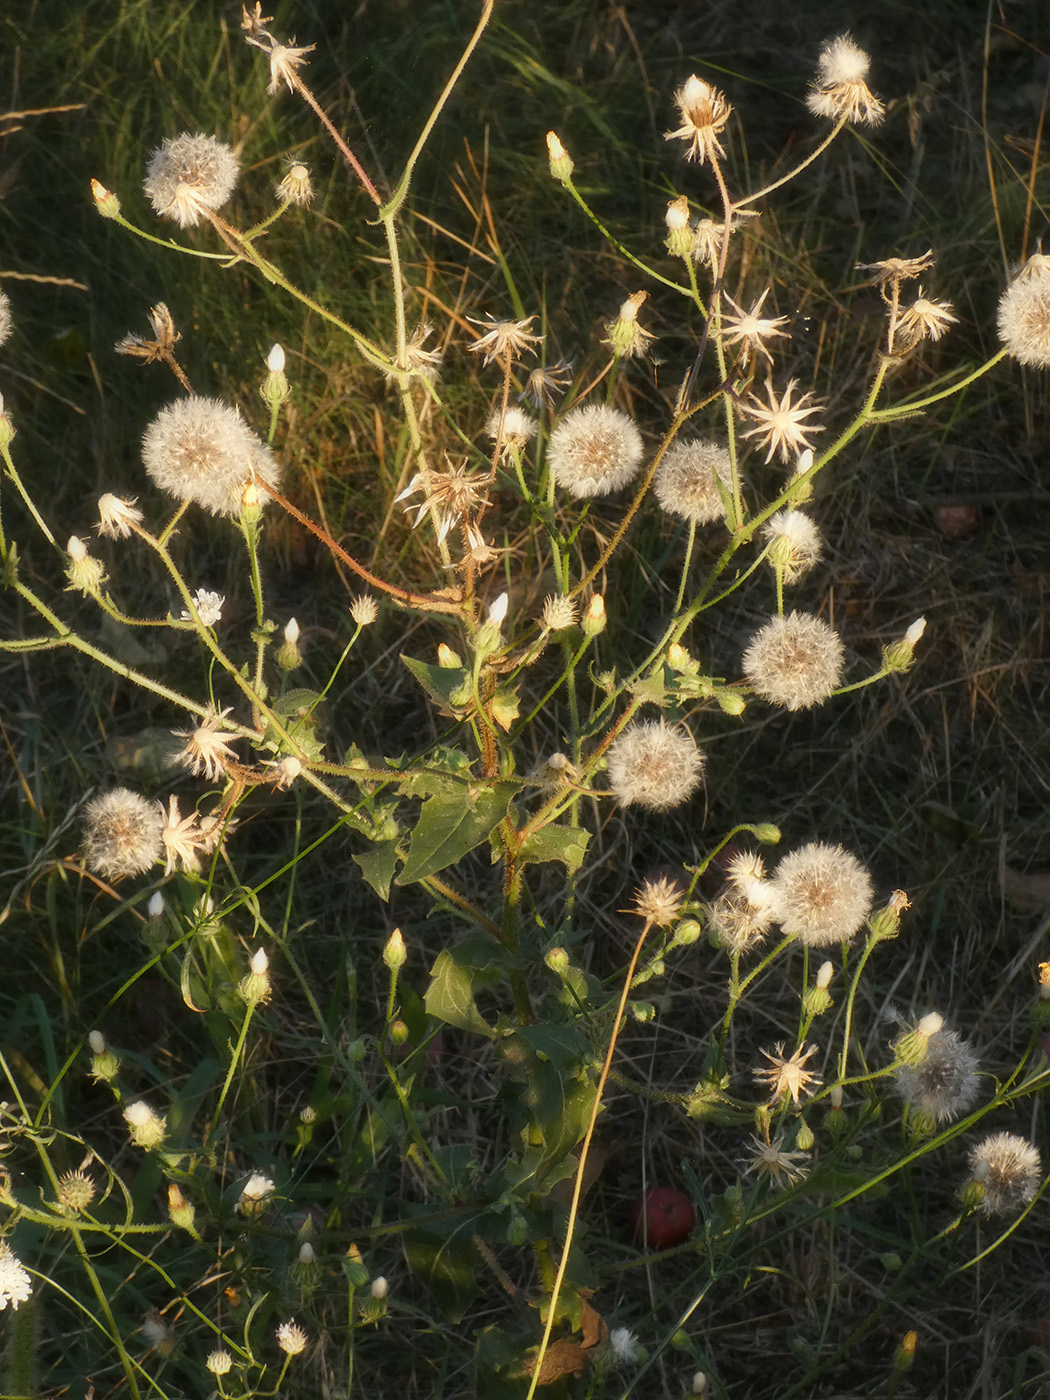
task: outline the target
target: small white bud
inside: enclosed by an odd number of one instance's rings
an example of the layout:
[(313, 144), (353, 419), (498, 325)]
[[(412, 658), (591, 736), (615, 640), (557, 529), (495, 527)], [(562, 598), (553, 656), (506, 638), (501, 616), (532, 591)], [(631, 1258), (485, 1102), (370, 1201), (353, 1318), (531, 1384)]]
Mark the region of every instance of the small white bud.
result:
[(102, 1055), (106, 1049), (106, 1043), (103, 1034), (97, 1030), (93, 1030), (89, 1033), (88, 1040), (89, 1047), (94, 1055)]
[(500, 627), (505, 619), (508, 611), (508, 594), (504, 591), (491, 603), (488, 610), (487, 621), (495, 627)]
[(925, 631), (926, 625), (926, 621), (925, 617), (921, 617), (910, 625), (906, 632), (903, 640), (906, 645), (912, 647), (920, 640)]
[(285, 353), (282, 346), (278, 343), (275, 343), (269, 352), (266, 361), (267, 369), (272, 373), (280, 373), (284, 371), (285, 367)]
[(939, 1013), (930, 1012), (920, 1020), (917, 1027), (918, 1034), (924, 1038), (928, 1038), (939, 1032), (943, 1026), (943, 1018)]
[(308, 1241), (304, 1241), (300, 1247), (298, 1255), (298, 1263), (304, 1267), (309, 1267), (313, 1265), (315, 1261), (315, 1251), (313, 1245)]
[(285, 626), (283, 634), (285, 643), (290, 646), (295, 646), (298, 641), (300, 634), (300, 629), (296, 619), (292, 617)]
[(828, 960), (821, 965), (818, 971), (816, 979), (816, 985), (818, 989), (826, 990), (830, 983), (834, 970), (832, 962)]
[(372, 1280), (370, 1287), (371, 1296), (377, 1300), (384, 1300), (388, 1296), (389, 1288), (387, 1279), (383, 1276), (379, 1276)]
[(259, 976), (264, 975), (268, 969), (268, 957), (265, 951), (260, 948), (253, 953), (251, 957), (250, 964), (252, 974)]
[(165, 901), (163, 896), (159, 891), (155, 891), (151, 896), (147, 905), (147, 912), (150, 918), (158, 918), (163, 915), (165, 908)]
[(87, 550), (83, 540), (75, 536), (71, 536), (68, 541), (67, 546), (67, 551), (71, 559), (75, 562), (81, 562), (87, 558)]

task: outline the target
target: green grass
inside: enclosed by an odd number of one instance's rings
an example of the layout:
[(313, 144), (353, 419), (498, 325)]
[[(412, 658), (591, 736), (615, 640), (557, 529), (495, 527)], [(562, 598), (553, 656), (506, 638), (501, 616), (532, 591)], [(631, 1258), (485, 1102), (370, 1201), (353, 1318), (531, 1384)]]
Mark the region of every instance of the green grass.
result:
[[(353, 862), (370, 848), (313, 789), (252, 789), (212, 882), (216, 912), (192, 923), (205, 877), (162, 880), (166, 914), (148, 917), (149, 876), (104, 889), (77, 865), (83, 804), (90, 791), (122, 782), (190, 808), (207, 787), (163, 760), (184, 713), (67, 651), (3, 657), (0, 857), (7, 978), (0, 999), (7, 1107), (20, 1095), (37, 1132), (15, 1132), (4, 1165), (23, 1211), (12, 1245), (40, 1275), (32, 1304), (4, 1316), (7, 1394), (209, 1394), (210, 1325), (274, 1363), (276, 1325), (295, 1315), (312, 1339), (280, 1385), (282, 1395), (517, 1397), (565, 1230), (564, 1199), (515, 1194), (513, 1167), (538, 1116), (576, 1146), (585, 1101), (576, 1067), (597, 1072), (640, 923), (626, 911), (642, 879), (699, 865), (738, 821), (775, 822), (786, 850), (813, 838), (845, 844), (871, 867), (881, 903), (897, 887), (912, 898), (899, 939), (878, 947), (854, 1007), (856, 1067), (888, 1065), (898, 1025), (937, 1007), (1002, 1080), (1025, 1053), (1045, 919), (1002, 899), (1000, 868), (1039, 873), (1048, 867), (1045, 644), (1047, 375), (1008, 363), (923, 416), (859, 435), (816, 483), (825, 558), (787, 601), (835, 623), (856, 680), (917, 615), (929, 619), (915, 670), (795, 716), (755, 703), (736, 721), (708, 702), (682, 708), (709, 756), (706, 790), (687, 810), (639, 818), (605, 800), (579, 804), (591, 844), (570, 889), (562, 865), (531, 866), (519, 927), (545, 1058), (511, 1028), (514, 990), (485, 971), (473, 977), (482, 1016), (509, 1032), (494, 1040), (428, 1018), (422, 1002), (436, 957), (479, 931), (439, 889), (394, 886), (381, 902)], [(750, 15), (737, 8), (497, 5), (497, 13), (416, 170), (402, 246), (410, 322), (429, 318), (446, 353), (440, 399), (422, 420), (428, 451), (481, 457), (500, 376), (468, 353), (470, 317), (538, 314), (549, 360), (572, 357), (579, 390), (605, 367), (604, 326), (641, 286), (659, 362), (628, 365), (615, 390), (656, 448), (702, 326), (697, 310), (626, 263), (547, 173), (543, 133), (555, 128), (576, 159), (576, 184), (614, 236), (668, 278), (663, 210), (679, 191), (716, 215), (714, 182), (661, 138), (673, 124), (672, 90), (693, 70), (724, 86), (738, 109), (726, 137), (730, 187), (756, 186), (788, 170), (814, 138), (802, 100), (820, 41), (850, 25), (874, 55), (873, 87), (898, 102), (878, 132), (843, 135), (827, 156), (766, 202), (731, 255), (727, 290), (793, 317), (789, 370), (826, 401), (824, 446), (852, 417), (874, 370), (883, 307), (853, 264), (935, 248), (929, 292), (953, 299), (961, 323), (894, 373), (891, 401), (995, 352), (995, 304), (1011, 264), (1033, 250), (1046, 221), (1046, 150), (1030, 174), (1041, 109), (1038, 25), (993, 28), (985, 66), (985, 7), (884, 5), (866, 27), (845, 4)], [(0, 391), (18, 430), (11, 452), (59, 541), (90, 531), (101, 491), (131, 494), (159, 521), (160, 495), (142, 478), (140, 433), (178, 389), (162, 369), (115, 356), (111, 346), (164, 299), (184, 335), (177, 352), (196, 390), (237, 401), (264, 435), (263, 358), (274, 340), (287, 348), (293, 395), (276, 435), (289, 499), (382, 577), (420, 592), (449, 582), (427, 523), (414, 532), (392, 498), (416, 468), (396, 393), (327, 325), (245, 267), (171, 255), (98, 218), (87, 188), (92, 175), (118, 193), (130, 221), (165, 235), (140, 194), (144, 158), (183, 128), (243, 144), (238, 226), (267, 217), (282, 154), (293, 150), (312, 165), (319, 200), (277, 223), (262, 248), (305, 291), (391, 348), (393, 312), (385, 244), (370, 204), (301, 103), (266, 96), (265, 61), (244, 46), (226, 6), (111, 2), (55, 21), (38, 5), (0, 19), (11, 111), (65, 107), (1, 124), (3, 268), (17, 331), (0, 353)], [(724, 1227), (755, 1117), (735, 1108), (700, 1122), (684, 1111), (726, 1007), (727, 959), (704, 940), (667, 958), (667, 974), (639, 988), (655, 1019), (624, 1024), (593, 1152), (602, 1169), (583, 1200), (568, 1293), (641, 1338), (648, 1369), (589, 1367), (543, 1390), (553, 1396), (685, 1395), (697, 1369), (726, 1397), (1033, 1395), (1047, 1384), (1044, 1202), (986, 1259), (998, 1222), (966, 1223), (943, 1241), (976, 1128), (879, 1182), (904, 1149), (898, 1100), (848, 1095), (850, 1156), (834, 1154), (826, 1099), (810, 1115), (826, 1164), (807, 1189), (758, 1221), (712, 1272), (702, 1247), (646, 1256), (630, 1238), (626, 1217), (646, 1183), (681, 1185)], [(306, 75), (367, 169), (388, 188), (471, 31), (474, 7), (392, 2), (380, 7), (278, 7), (274, 32), (318, 45)], [(422, 757), (463, 737), (400, 664), (470, 640), (440, 616), (388, 607), (360, 637), (318, 715), (327, 756)], [(685, 534), (647, 502), (599, 584), (611, 619), (577, 677), (584, 716), (601, 672), (629, 670), (656, 642), (675, 601)], [(261, 545), (269, 617), (302, 626), (304, 664), (286, 683), (320, 691), (350, 635), (346, 608), (361, 586), (292, 518), (269, 511)], [(749, 1101), (758, 1050), (796, 1037), (802, 956), (796, 951), (767, 970), (739, 1008), (724, 1055), (733, 1097)], [(173, 542), (191, 584), (226, 593), (229, 633), (248, 658), (254, 598), (235, 526), (193, 512)], [(485, 528), (507, 552), (486, 585), (511, 591), (510, 625), (535, 616), (551, 586), (546, 541), (510, 481), (499, 486)], [(684, 639), (708, 675), (737, 680), (743, 644), (777, 605), (768, 570), (696, 622)], [(152, 1223), (155, 1233), (90, 1251), (96, 1291), (69, 1228), (43, 1228), (31, 1215), (91, 1150), (102, 1224)], [(23, 579), (84, 635), (111, 650), (123, 644), (90, 600), (62, 591), (62, 570), (4, 480), (3, 529), (20, 547)], [(91, 1029), (119, 1051), (121, 1089), (167, 1106), (170, 1146), (196, 1154), (194, 1171), (131, 1147), (111, 1089), (88, 1078)], [(128, 662), (199, 698), (217, 679), (191, 633), (136, 631)], [(136, 613), (182, 607), (159, 561), (131, 540), (93, 546)], [(485, 843), (442, 877), (485, 919), (503, 918), (502, 872)], [(228, 1097), (219, 1099), (244, 1015), (236, 985), (258, 945), (271, 949), (274, 998), (255, 1013)], [(520, 738), (519, 775), (572, 742), (573, 716), (563, 688)], [(559, 944), (591, 979), (587, 1014), (577, 1019), (541, 959)], [(617, 527), (623, 499), (592, 504), (573, 556), (578, 577)], [(385, 942), (397, 925), (409, 946), (395, 1001), (408, 1040), (390, 1036)], [(1045, 1141), (1040, 1092), (980, 1125)], [(246, 1223), (235, 1203), (247, 1172), (273, 1176), (279, 1204)], [(166, 1183), (176, 1178), (196, 1203), (202, 1243), (167, 1225)], [(560, 674), (554, 645), (522, 679), (524, 716)], [(772, 500), (785, 474), (750, 456), (749, 504)], [(0, 606), (5, 639), (41, 628), (10, 592)], [(835, 971), (835, 1009), (809, 1038), (840, 1044), (846, 980)], [(695, 578), (717, 562), (726, 533), (698, 532)], [(974, 532), (953, 538), (945, 506), (975, 506)], [(391, 1282), (384, 1316), (360, 1308), (376, 1275)], [(895, 1377), (894, 1349), (916, 1329), (915, 1366)], [(203, 226), (175, 240), (212, 251), (218, 240)], [(317, 1248), (316, 1272), (294, 1268), (304, 1238)], [(174, 1340), (141, 1329), (153, 1308)]]

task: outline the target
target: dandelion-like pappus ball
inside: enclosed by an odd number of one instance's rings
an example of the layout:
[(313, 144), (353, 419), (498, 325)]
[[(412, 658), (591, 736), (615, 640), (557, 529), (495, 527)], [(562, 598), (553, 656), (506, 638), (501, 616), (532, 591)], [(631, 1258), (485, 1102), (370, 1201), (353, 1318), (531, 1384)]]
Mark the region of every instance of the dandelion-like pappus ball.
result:
[(725, 448), (714, 442), (697, 439), (673, 443), (661, 461), (654, 478), (654, 490), (661, 507), (669, 513), (699, 525), (706, 524), (725, 517), (726, 512), (725, 501), (732, 493), (732, 465), (730, 455)]
[(704, 756), (687, 730), (672, 726), (662, 719), (654, 722), (637, 722), (628, 726), (609, 747), (608, 774), (610, 787), (623, 805), (637, 804), (660, 812), (683, 803), (701, 781), (705, 762)]
[(196, 226), (204, 211), (216, 211), (228, 201), (235, 187), (239, 169), (237, 157), (231, 147), (213, 137), (185, 134), (165, 140), (149, 158), (144, 189), (157, 215), (174, 220), (183, 228)]
[(1010, 354), (1023, 365), (1044, 368), (1050, 365), (1050, 255), (1036, 254), (1029, 258), (1018, 275), (1008, 286), (1000, 299), (997, 316), (999, 335)]
[(179, 500), (194, 500), (213, 515), (233, 515), (240, 512), (244, 490), (254, 479), (276, 488), (280, 478), (280, 469), (276, 459), (234, 408), (212, 398), (186, 398), (164, 407), (147, 429), (143, 439), (143, 461), (148, 474), (157, 486)]
[(793, 711), (822, 703), (840, 683), (844, 662), (844, 648), (838, 636), (822, 619), (809, 614), (793, 612), (786, 617), (774, 617), (754, 635), (744, 654), (742, 664), (744, 673), (758, 695), (770, 702)]
[(84, 860), (89, 868), (108, 880), (145, 872), (159, 859), (162, 847), (163, 814), (159, 805), (122, 786), (93, 799), (86, 808), (83, 841)]
[(559, 423), (551, 435), (548, 450), (548, 462), (556, 483), (576, 498), (604, 495), (622, 488), (636, 476), (642, 463), (643, 445), (638, 428), (626, 414), (604, 405), (590, 405), (571, 410)]

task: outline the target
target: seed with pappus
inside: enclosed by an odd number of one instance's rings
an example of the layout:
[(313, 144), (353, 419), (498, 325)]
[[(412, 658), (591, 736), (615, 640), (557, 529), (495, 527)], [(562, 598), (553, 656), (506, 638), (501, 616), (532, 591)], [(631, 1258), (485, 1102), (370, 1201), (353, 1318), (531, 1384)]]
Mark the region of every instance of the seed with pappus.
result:
[(1028, 259), (1016, 278), (1010, 283), (999, 302), (997, 317), (999, 335), (1010, 354), (1022, 364), (1038, 367), (1050, 367), (1050, 255), (1035, 254)]
[(92, 800), (86, 809), (83, 842), (83, 855), (88, 867), (108, 880), (145, 872), (160, 857), (162, 846), (163, 812), (159, 805), (122, 786)]
[(1024, 1138), (1005, 1132), (1000, 1132), (987, 1136), (971, 1150), (970, 1157), (972, 1179), (984, 1186), (980, 1209), (987, 1215), (1014, 1213), (1034, 1199), (1041, 1173), (1040, 1152)]
[(704, 756), (687, 730), (672, 726), (662, 719), (654, 722), (637, 722), (628, 726), (609, 747), (608, 774), (610, 787), (623, 806), (637, 804), (659, 812), (683, 803), (701, 781), (705, 763)]
[(164, 407), (147, 429), (143, 441), (143, 460), (147, 473), (158, 487), (179, 500), (195, 501), (215, 516), (239, 514), (245, 489), (256, 478), (275, 488), (280, 480), (280, 468), (275, 458), (233, 407), (212, 398), (186, 398)]
[(977, 1096), (979, 1088), (978, 1059), (970, 1044), (953, 1031), (941, 1030), (929, 1036), (926, 1055), (919, 1062), (901, 1064), (894, 1070), (897, 1090), (915, 1117), (932, 1123), (950, 1122), (971, 1107)]
[(548, 462), (556, 483), (576, 498), (604, 495), (622, 488), (636, 476), (642, 464), (643, 446), (640, 432), (627, 414), (603, 405), (590, 405), (571, 410), (559, 423), (551, 435), (548, 450)]
[(866, 79), (870, 64), (869, 56), (846, 34), (826, 43), (819, 56), (817, 77), (807, 98), (807, 106), (813, 114), (837, 121), (843, 119), (852, 124), (863, 123), (874, 126), (880, 123), (885, 113), (885, 106), (868, 88)]
[(812, 842), (786, 855), (779, 863), (772, 879), (779, 911), (776, 917), (784, 932), (811, 948), (849, 941), (862, 925), (871, 909), (873, 890), (870, 874), (855, 857), (841, 847)]
[(769, 562), (781, 570), (784, 583), (794, 583), (821, 558), (822, 544), (819, 530), (810, 517), (797, 509), (778, 511), (763, 527), (763, 536), (770, 541)]
[(836, 633), (820, 619), (810, 614), (793, 612), (786, 617), (773, 617), (751, 640), (741, 661), (744, 673), (758, 695), (770, 702), (793, 711), (822, 703), (840, 683), (844, 662), (844, 648)]
[(725, 498), (732, 494), (732, 462), (727, 450), (714, 442), (697, 439), (674, 442), (658, 466), (654, 481), (654, 490), (660, 505), (666, 512), (700, 525), (726, 517)]
[(239, 167), (237, 158), (231, 147), (213, 137), (183, 134), (173, 139), (164, 140), (148, 161), (144, 190), (157, 215), (174, 220), (183, 228), (195, 226), (204, 212), (218, 210), (228, 201), (236, 185)]
[(522, 409), (512, 405), (501, 415), (498, 409), (491, 415), (486, 425), (486, 434), (494, 440), (499, 439), (504, 448), (520, 450), (535, 435), (537, 428), (536, 420)]
[(678, 108), (681, 124), (676, 130), (665, 133), (665, 140), (680, 139), (687, 143), (686, 159), (714, 163), (716, 157), (726, 155), (719, 138), (733, 110), (723, 93), (693, 74), (675, 94), (675, 103)]

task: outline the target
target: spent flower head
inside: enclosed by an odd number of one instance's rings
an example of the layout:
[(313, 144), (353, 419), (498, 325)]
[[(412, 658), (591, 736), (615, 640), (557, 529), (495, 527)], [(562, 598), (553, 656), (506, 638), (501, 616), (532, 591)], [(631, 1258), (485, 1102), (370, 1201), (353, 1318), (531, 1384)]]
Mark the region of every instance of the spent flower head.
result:
[(292, 1320), (281, 1324), (276, 1330), (276, 1334), (279, 1347), (289, 1356), (296, 1356), (303, 1352), (307, 1344), (308, 1338), (304, 1329)]
[(163, 808), (123, 786), (93, 799), (86, 808), (82, 848), (86, 866), (108, 880), (145, 872), (159, 858), (162, 848)]
[(125, 335), (114, 347), (116, 353), (141, 358), (146, 364), (170, 359), (175, 346), (181, 338), (166, 303), (158, 302), (148, 313), (153, 338), (148, 339), (132, 332)]
[(282, 204), (292, 204), (303, 207), (308, 206), (314, 197), (314, 190), (309, 168), (301, 161), (292, 157), (287, 163), (281, 179), (275, 186), (275, 192), (278, 199)]
[(144, 518), (143, 512), (137, 509), (135, 500), (126, 500), (109, 493), (100, 496), (98, 503), (99, 521), (96, 530), (99, 535), (114, 538), (127, 538), (132, 532), (132, 528), (141, 524)]
[(838, 121), (843, 119), (852, 124), (861, 123), (874, 126), (880, 123), (885, 113), (885, 106), (868, 88), (866, 80), (870, 65), (869, 56), (846, 34), (826, 43), (818, 58), (818, 74), (807, 98), (807, 106), (814, 115)]
[(175, 138), (166, 140), (150, 156), (143, 188), (157, 215), (174, 220), (183, 228), (195, 226), (205, 211), (214, 212), (227, 202), (234, 190), (239, 170), (237, 157), (230, 146), (210, 136), (183, 134)]
[(863, 924), (871, 908), (873, 893), (871, 877), (859, 860), (840, 846), (813, 841), (781, 858), (772, 880), (779, 905), (778, 921), (786, 935), (795, 936), (808, 947), (821, 947), (848, 942)]
[(602, 343), (609, 345), (617, 358), (643, 358), (647, 356), (650, 342), (655, 338), (652, 333), (644, 329), (638, 321), (638, 311), (648, 296), (648, 292), (643, 290), (631, 295), (621, 306), (616, 320), (605, 326), (607, 337)]
[(822, 1082), (819, 1075), (804, 1068), (806, 1061), (819, 1050), (815, 1043), (804, 1050), (801, 1046), (789, 1057), (785, 1058), (783, 1042), (778, 1042), (773, 1053), (763, 1049), (759, 1052), (769, 1061), (769, 1066), (753, 1070), (753, 1077), (767, 1088), (771, 1104), (790, 1096), (793, 1105), (798, 1105), (800, 1095), (811, 1094)]
[(998, 1132), (984, 1137), (970, 1152), (971, 1179), (982, 1188), (980, 1208), (987, 1215), (1015, 1213), (1033, 1200), (1041, 1178), (1041, 1159), (1039, 1151), (1026, 1139), (1007, 1132)]
[(1031, 256), (1004, 292), (999, 303), (997, 317), (999, 335), (1010, 354), (1021, 364), (1043, 368), (1050, 366), (1050, 256), (1038, 253)]
[(840, 683), (844, 664), (844, 648), (836, 633), (821, 619), (813, 615), (794, 611), (785, 617), (775, 616), (752, 637), (742, 659), (742, 670), (757, 694), (770, 703), (782, 706), (792, 711), (823, 703)]
[(274, 488), (279, 484), (281, 468), (267, 446), (258, 438), (235, 409), (217, 399), (196, 397), (181, 399), (161, 410), (144, 434), (142, 452), (146, 471), (155, 484), (177, 500), (196, 502), (213, 515), (235, 515), (241, 512), (243, 494), (249, 483), (259, 480)]
[(548, 366), (539, 366), (532, 370), (527, 378), (525, 388), (519, 396), (520, 400), (528, 399), (539, 410), (545, 405), (549, 408), (553, 407), (555, 399), (561, 397), (572, 381), (573, 373), (572, 362), (563, 358)]
[(224, 720), (231, 713), (232, 707), (227, 707), (219, 711), (210, 711), (202, 717), (195, 728), (183, 731), (173, 731), (173, 735), (187, 741), (175, 757), (175, 763), (187, 768), (196, 776), (203, 776), (214, 782), (225, 778), (227, 762), (237, 760), (237, 755), (227, 742), (241, 737), (234, 732), (222, 729)]
[(535, 353), (534, 347), (542, 342), (543, 336), (530, 333), (530, 327), (536, 316), (530, 316), (519, 321), (499, 320), (491, 317), (481, 320), (468, 318), (473, 324), (485, 327), (485, 333), (479, 336), (469, 348), (470, 352), (483, 354), (485, 366), (497, 359), (508, 357), (512, 360), (520, 359), (524, 353)]
[(744, 1174), (766, 1179), (775, 1190), (794, 1184), (804, 1178), (807, 1173), (808, 1152), (786, 1149), (786, 1135), (778, 1134), (772, 1140), (755, 1135), (751, 1137), (753, 1151), (744, 1164)]
[(811, 518), (803, 512), (795, 509), (786, 509), (774, 514), (763, 528), (762, 534), (770, 543), (768, 558), (771, 564), (780, 571), (784, 583), (792, 584), (812, 568), (822, 555), (822, 542), (819, 530)]
[(610, 787), (623, 806), (635, 804), (657, 811), (663, 811), (679, 805), (687, 799), (701, 781), (706, 760), (687, 729), (670, 725), (662, 718), (656, 721), (636, 721), (628, 725), (608, 748), (608, 775)]
[(422, 493), (422, 501), (405, 507), (406, 512), (415, 510), (414, 529), (429, 514), (433, 515), (439, 544), (464, 516), (472, 516), (484, 498), (488, 487), (488, 479), (485, 475), (470, 471), (466, 460), (454, 465), (446, 456), (446, 470), (441, 472), (425, 469), (415, 474), (406, 488), (395, 497), (395, 504), (416, 493)]
[(370, 595), (359, 595), (352, 602), (350, 606), (350, 613), (355, 625), (363, 629), (374, 624), (378, 615), (378, 606), (374, 597)]
[(912, 258), (892, 257), (870, 263), (859, 263), (854, 265), (858, 270), (871, 272), (873, 276), (870, 280), (876, 284), (882, 286), (916, 278), (934, 266), (934, 256), (931, 248), (923, 254)]
[(658, 502), (665, 511), (699, 526), (725, 517), (727, 501), (732, 495), (732, 462), (729, 452), (718, 443), (702, 439), (679, 440), (668, 449), (657, 468), (654, 480), (654, 489)]
[(778, 398), (769, 379), (765, 384), (768, 406), (752, 394), (746, 407), (746, 413), (757, 421), (757, 426), (743, 433), (744, 438), (756, 438), (760, 449), (766, 447), (766, 463), (778, 452), (781, 461), (788, 464), (792, 453), (797, 454), (811, 446), (807, 436), (824, 430), (818, 425), (805, 423), (805, 419), (819, 410), (817, 405), (811, 402), (812, 395), (808, 391), (792, 402), (798, 380), (791, 378), (782, 396)]
[(150, 1150), (160, 1145), (166, 1135), (166, 1119), (158, 1114), (143, 1100), (136, 1100), (126, 1106), (123, 1113), (132, 1142), (145, 1150)]
[(13, 326), (10, 301), (6, 293), (0, 292), (0, 345), (4, 344), (10, 336)]
[(558, 422), (551, 435), (548, 447), (548, 463), (556, 483), (576, 498), (604, 495), (622, 488), (637, 475), (643, 461), (643, 446), (640, 431), (627, 415), (616, 409), (601, 404), (577, 407), (571, 410)]
[(684, 898), (683, 890), (677, 881), (665, 875), (643, 882), (637, 893), (631, 909), (653, 927), (667, 928), (676, 920)]
[(719, 138), (732, 112), (732, 108), (723, 93), (695, 75), (691, 75), (676, 93), (674, 99), (679, 112), (680, 124), (678, 128), (665, 134), (665, 140), (681, 139), (687, 143), (686, 159), (714, 163), (716, 157), (725, 157), (725, 152)]
[(896, 1088), (920, 1127), (951, 1121), (971, 1107), (979, 1091), (978, 1059), (971, 1045), (954, 1031), (940, 1029), (929, 1035), (924, 1057), (915, 1062), (902, 1063), (895, 1067)]
[(722, 315), (722, 330), (721, 337), (723, 346), (739, 345), (741, 349), (740, 364), (745, 367), (754, 355), (762, 356), (772, 366), (773, 356), (765, 342), (773, 337), (789, 337), (789, 333), (778, 328), (787, 323), (787, 317), (762, 317), (760, 313), (765, 300), (771, 290), (768, 286), (747, 312), (731, 297), (723, 291), (723, 298), (733, 309), (731, 313)]

